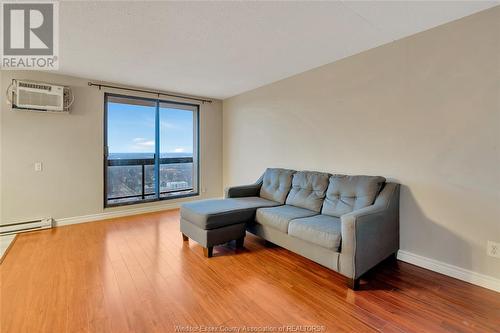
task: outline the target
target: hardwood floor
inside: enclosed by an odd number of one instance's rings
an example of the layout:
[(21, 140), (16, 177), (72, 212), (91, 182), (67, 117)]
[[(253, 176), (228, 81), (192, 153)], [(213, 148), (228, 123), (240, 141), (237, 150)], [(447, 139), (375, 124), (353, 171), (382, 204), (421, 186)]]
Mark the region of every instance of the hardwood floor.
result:
[(0, 266), (1, 292), (0, 332), (52, 332), (174, 332), (177, 326), (244, 326), (321, 325), (329, 332), (500, 332), (500, 294), (401, 262), (388, 261), (369, 273), (357, 292), (347, 289), (345, 277), (279, 247), (266, 247), (264, 241), (250, 235), (245, 239), (245, 249), (235, 249), (233, 245), (215, 247), (213, 259), (204, 258), (201, 246), (193, 242), (183, 243), (179, 228), (178, 210), (174, 210), (21, 234)]

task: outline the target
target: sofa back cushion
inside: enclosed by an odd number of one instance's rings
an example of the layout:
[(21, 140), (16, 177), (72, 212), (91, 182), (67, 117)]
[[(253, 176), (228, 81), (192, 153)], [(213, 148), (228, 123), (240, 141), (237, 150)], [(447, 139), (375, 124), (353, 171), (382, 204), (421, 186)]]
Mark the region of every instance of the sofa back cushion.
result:
[(291, 186), (292, 180), (292, 176), (295, 171), (286, 169), (274, 168), (268, 168), (265, 172), (262, 179), (262, 185), (260, 191), (260, 197), (277, 202), (284, 204), (286, 198)]
[(330, 175), (326, 173), (304, 171), (300, 171), (293, 174), (292, 187), (287, 197), (286, 202), (287, 205), (291, 205), (302, 208), (308, 209), (319, 213), (325, 197), (325, 193), (328, 186), (328, 182)]
[(377, 176), (360, 176), (334, 175), (330, 177), (325, 200), (323, 204), (322, 214), (338, 217), (356, 210), (372, 205), (381, 188), (385, 182), (385, 178)]

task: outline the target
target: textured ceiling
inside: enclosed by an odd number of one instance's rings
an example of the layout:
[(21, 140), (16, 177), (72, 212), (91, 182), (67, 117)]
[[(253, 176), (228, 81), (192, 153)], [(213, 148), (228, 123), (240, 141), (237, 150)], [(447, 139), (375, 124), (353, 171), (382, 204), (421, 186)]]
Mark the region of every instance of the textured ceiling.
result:
[(60, 2), (60, 73), (136, 86), (217, 98), (226, 98), (287, 77), (425, 30), (497, 5), (496, 1), (456, 1), (432, 2), (416, 1), (262, 2)]

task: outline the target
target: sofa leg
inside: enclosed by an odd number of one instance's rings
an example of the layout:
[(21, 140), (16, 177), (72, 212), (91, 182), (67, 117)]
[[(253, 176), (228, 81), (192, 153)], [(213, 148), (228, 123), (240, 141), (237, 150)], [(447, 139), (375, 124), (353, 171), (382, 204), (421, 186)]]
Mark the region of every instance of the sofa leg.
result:
[(246, 237), (242, 237), (236, 240), (236, 248), (243, 248), (244, 246), (244, 238)]
[(347, 283), (349, 288), (353, 290), (359, 290), (360, 283), (360, 279), (359, 278), (357, 279), (348, 279), (348, 281)]
[(213, 256), (213, 246), (209, 246), (211, 247), (203, 248), (203, 252), (205, 257), (210, 258)]
[(184, 242), (189, 240), (189, 239), (186, 235), (182, 233), (182, 238)]

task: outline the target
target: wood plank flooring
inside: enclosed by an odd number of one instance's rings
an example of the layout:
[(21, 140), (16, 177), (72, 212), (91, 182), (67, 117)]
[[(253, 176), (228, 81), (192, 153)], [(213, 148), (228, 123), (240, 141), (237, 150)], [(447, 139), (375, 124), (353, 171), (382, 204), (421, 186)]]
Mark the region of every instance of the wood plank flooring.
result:
[(263, 240), (248, 234), (244, 249), (236, 250), (230, 245), (215, 248), (213, 259), (204, 258), (202, 248), (192, 241), (183, 244), (179, 228), (179, 211), (175, 210), (57, 228), (50, 230), (21, 234), (0, 266), (0, 329), (1, 333), (20, 332), (119, 332), (173, 332), (191, 327), (194, 332), (217, 327), (214, 332), (243, 327), (272, 331), (288, 325), (305, 325), (301, 327), (292, 326), (287, 330), (304, 329), (332, 332), (500, 332), (500, 294), (398, 261), (387, 261), (369, 273), (357, 292), (347, 289), (343, 276), (279, 247), (266, 247)]

